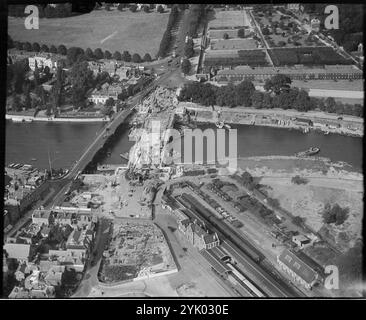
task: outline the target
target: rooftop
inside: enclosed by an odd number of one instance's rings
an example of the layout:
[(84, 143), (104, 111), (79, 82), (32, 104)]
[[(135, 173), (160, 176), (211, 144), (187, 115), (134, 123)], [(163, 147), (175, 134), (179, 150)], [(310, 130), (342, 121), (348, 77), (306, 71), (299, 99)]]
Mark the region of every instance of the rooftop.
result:
[(306, 282), (310, 284), (311, 283), (316, 279), (317, 273), (309, 266), (302, 260), (300, 258), (290, 251), (286, 249), (278, 256), (278, 260), (284, 264)]
[(235, 68), (231, 70), (222, 70), (218, 71), (217, 75), (229, 75), (252, 74), (275, 74), (279, 73), (294, 74), (302, 73), (302, 74), (306, 73), (310, 74), (317, 73), (344, 73), (342, 72), (351, 73), (358, 73), (362, 74), (362, 71), (352, 65), (336, 65), (332, 66), (328, 65), (323, 68), (319, 67), (314, 68), (300, 67), (301, 66), (295, 67), (260, 67), (252, 68), (248, 66), (240, 66)]
[(28, 244), (8, 243), (6, 243), (3, 248), (7, 253), (8, 254), (8, 258), (12, 258), (16, 259), (27, 260), (30, 254), (30, 245)]

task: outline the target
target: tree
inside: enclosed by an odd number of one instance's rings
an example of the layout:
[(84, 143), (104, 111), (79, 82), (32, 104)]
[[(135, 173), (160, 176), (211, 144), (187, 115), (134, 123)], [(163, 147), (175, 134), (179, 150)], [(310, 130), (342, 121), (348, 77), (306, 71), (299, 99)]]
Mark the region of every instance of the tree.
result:
[(52, 74), (50, 72), (50, 68), (47, 66), (45, 66), (43, 70), (44, 73), (47, 80), (51, 77), (52, 79)]
[(94, 54), (91, 48), (87, 48), (85, 51), (85, 56), (87, 60), (91, 60), (94, 59)]
[(24, 43), (22, 48), (24, 49), (22, 50), (28, 51), (32, 51), (32, 45), (28, 42), (26, 42)]
[(152, 59), (149, 53), (146, 53), (143, 58), (143, 61), (146, 62), (151, 62), (152, 60)]
[(188, 59), (184, 59), (182, 62), (181, 67), (182, 72), (186, 75), (188, 74), (191, 68), (191, 64), (189, 60)]
[(22, 107), (21, 106), (20, 99), (18, 95), (14, 93), (13, 96), (12, 109), (17, 112), (21, 111)]
[(262, 34), (265, 36), (270, 35), (271, 34), (268, 28), (269, 27), (264, 27), (262, 30)]
[(113, 98), (108, 98), (105, 103), (104, 105), (107, 106), (114, 106), (115, 104), (115, 102)]
[(30, 109), (31, 107), (31, 99), (29, 90), (28, 90), (25, 96), (24, 105), (24, 106), (26, 109)]
[(16, 49), (21, 50), (23, 49), (23, 43), (16, 41), (14, 43)]
[(56, 46), (52, 45), (51, 46), (49, 50), (50, 53), (57, 54), (58, 50), (57, 50)]
[(34, 44), (33, 42), (32, 49), (33, 51), (38, 52), (39, 52), (41, 48), (40, 49), (40, 45), (36, 42)]
[[(106, 116), (110, 116), (112, 114), (113, 110), (114, 101), (113, 98), (109, 98), (106, 102), (102, 109), (101, 108), (101, 113)], [(112, 100), (111, 104), (107, 104), (107, 103), (110, 99)]]
[(67, 59), (70, 65), (74, 63), (78, 60), (79, 56), (84, 55), (84, 50), (78, 47), (72, 47), (68, 49), (67, 50)]
[(92, 87), (94, 83), (93, 78), (93, 73), (88, 67), (88, 63), (85, 61), (81, 62), (78, 62), (73, 65), (70, 72), (69, 77), (72, 87), (71, 89), (72, 93), (72, 100), (73, 104), (77, 107), (83, 107), (85, 104), (85, 94), (88, 89)]
[(130, 62), (131, 60), (131, 56), (129, 52), (128, 51), (124, 51), (122, 55), (122, 60), (126, 62)]
[(7, 48), (10, 49), (14, 47), (14, 43), (12, 39), (9, 35), (8, 33), (7, 46)]
[(113, 59), (118, 60), (118, 61), (122, 60), (122, 56), (120, 52), (119, 51), (115, 51), (113, 55)]
[(112, 57), (112, 55), (110, 51), (106, 50), (104, 53), (104, 59), (111, 59)]
[(257, 109), (263, 108), (263, 96), (264, 96), (263, 92), (257, 90), (255, 91), (254, 91), (251, 97), (252, 108), (253, 107)]
[(107, 3), (105, 5), (105, 9), (106, 11), (110, 11), (111, 9), (111, 4)]
[(44, 52), (49, 52), (49, 49), (47, 45), (43, 44), (41, 47), (41, 51)]
[(228, 38), (229, 40), (229, 35), (226, 33), (223, 34), (223, 39), (227, 40)]
[(347, 219), (348, 217), (349, 209), (348, 207), (344, 208), (340, 207), (337, 203), (332, 206), (328, 203), (327, 203), (322, 213), (323, 221), (324, 223), (328, 224), (335, 223), (336, 225), (340, 225), (344, 223)]
[(236, 96), (235, 87), (232, 82), (227, 85), (228, 86), (223, 86), (218, 88), (216, 92), (216, 101), (219, 106), (235, 107), (237, 105), (236, 102)]
[(185, 45), (184, 49), (184, 53), (187, 58), (191, 58), (194, 54), (194, 44), (193, 39), (189, 38), (186, 44)]
[(58, 54), (62, 55), (66, 55), (67, 54), (67, 50), (65, 46), (61, 44), (62, 45), (59, 45), (57, 50)]
[(297, 226), (302, 227), (304, 223), (304, 221), (305, 219), (299, 216), (295, 216), (294, 218), (293, 216), (292, 223), (295, 224)]
[(271, 78), (266, 80), (264, 87), (265, 90), (268, 91), (273, 92), (277, 95), (278, 95), (285, 89), (289, 89), (290, 86), (292, 82), (290, 78), (282, 74), (277, 74)]
[(124, 3), (119, 3), (118, 7), (117, 5), (117, 10), (121, 11), (122, 12), (125, 7), (126, 4)]
[(148, 5), (144, 5), (143, 8), (143, 9), (145, 13), (149, 13), (150, 11), (150, 9)]
[(291, 181), (292, 183), (300, 185), (301, 184), (306, 184), (308, 183), (308, 179), (302, 177), (298, 175), (297, 175), (293, 177), (292, 177)]
[(94, 55), (95, 59), (103, 59), (104, 55), (102, 49), (100, 48), (98, 48), (94, 50)]
[(129, 8), (131, 12), (136, 12), (137, 10), (137, 5), (136, 4), (132, 4), (132, 6), (131, 4)]
[(235, 99), (236, 105), (240, 105), (244, 107), (250, 107), (251, 105), (251, 97), (254, 92), (255, 92), (255, 88), (252, 82), (248, 80), (244, 80), (239, 84), (235, 87)]
[(158, 5), (157, 10), (158, 13), (164, 13), (164, 7), (163, 9), (162, 5)]
[(336, 103), (334, 98), (332, 97), (328, 97), (325, 101), (325, 111), (330, 113), (334, 113), (336, 110)]
[(240, 38), (245, 38), (245, 30), (242, 28), (238, 30), (237, 36)]
[(306, 112), (310, 110), (310, 98), (308, 92), (307, 92), (304, 90), (300, 90), (297, 96), (293, 108), (299, 111)]
[(136, 63), (140, 63), (142, 61), (140, 55), (136, 53), (134, 54), (133, 54), (132, 58), (132, 62)]

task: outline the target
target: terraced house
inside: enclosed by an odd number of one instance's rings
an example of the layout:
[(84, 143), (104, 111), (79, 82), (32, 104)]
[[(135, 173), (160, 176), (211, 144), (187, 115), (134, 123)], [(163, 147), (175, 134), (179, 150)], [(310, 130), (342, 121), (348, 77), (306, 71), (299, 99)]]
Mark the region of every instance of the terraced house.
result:
[(353, 65), (327, 65), (323, 67), (311, 68), (307, 68), (303, 66), (291, 67), (262, 67), (252, 68), (248, 66), (242, 66), (231, 69), (226, 69), (218, 71), (215, 77), (216, 81), (221, 82), (240, 82), (244, 80), (257, 81), (264, 81), (272, 77), (277, 74), (282, 74), (287, 76), (293, 80), (336, 80), (347, 79), (354, 80), (363, 78), (363, 72)]

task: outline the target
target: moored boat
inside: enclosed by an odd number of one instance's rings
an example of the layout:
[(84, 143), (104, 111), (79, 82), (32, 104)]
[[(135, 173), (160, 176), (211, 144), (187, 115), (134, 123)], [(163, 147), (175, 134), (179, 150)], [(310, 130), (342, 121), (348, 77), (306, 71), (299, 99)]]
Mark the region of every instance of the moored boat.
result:
[(302, 152), (296, 153), (295, 156), (301, 157), (310, 156), (314, 155), (320, 152), (320, 148), (316, 147), (312, 147), (307, 150)]

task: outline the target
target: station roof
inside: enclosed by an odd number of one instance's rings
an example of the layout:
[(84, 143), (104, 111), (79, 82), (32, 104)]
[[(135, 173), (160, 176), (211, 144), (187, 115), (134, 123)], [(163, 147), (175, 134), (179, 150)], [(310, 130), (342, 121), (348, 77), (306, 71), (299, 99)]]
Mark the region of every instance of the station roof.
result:
[(213, 248), (206, 250), (208, 251), (212, 253), (212, 254), (216, 256), (221, 260), (222, 260), (227, 257), (229, 257), (229, 256), (226, 252), (225, 253), (221, 247), (213, 247)]
[(226, 273), (230, 271), (230, 268), (221, 260), (211, 251), (205, 250), (200, 250), (201, 254), (207, 259), (211, 266), (213, 268), (220, 274), (222, 274)]

